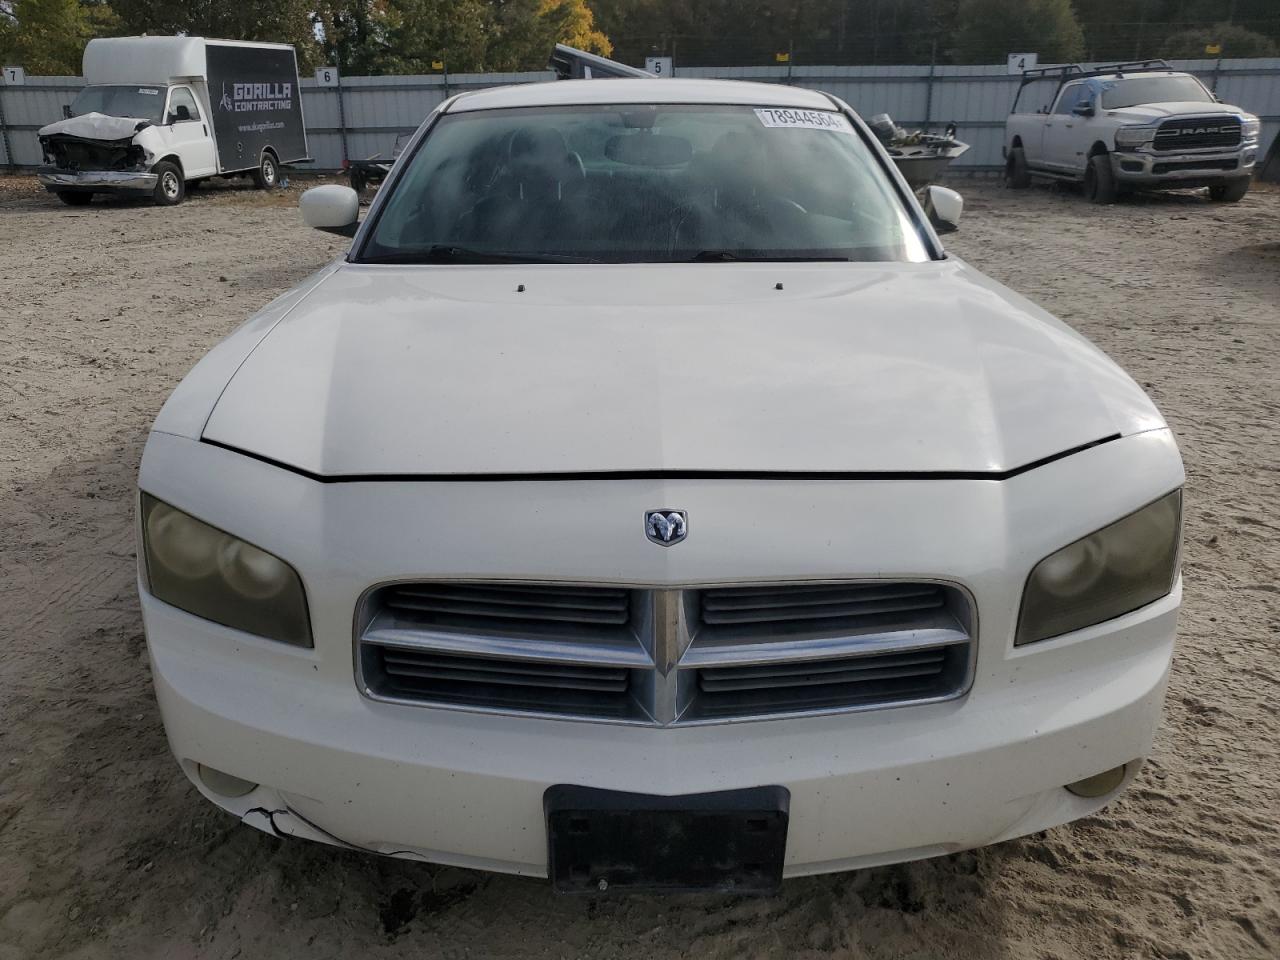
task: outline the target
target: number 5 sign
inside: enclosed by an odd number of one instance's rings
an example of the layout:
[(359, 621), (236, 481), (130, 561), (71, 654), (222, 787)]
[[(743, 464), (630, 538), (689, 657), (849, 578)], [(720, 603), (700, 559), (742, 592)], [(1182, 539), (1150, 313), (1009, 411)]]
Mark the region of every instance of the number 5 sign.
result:
[(25, 69), (19, 66), (3, 66), (0, 70), (2, 70), (4, 82), (8, 85), (25, 85)]
[(337, 66), (324, 66), (316, 69), (315, 74), (316, 83), (320, 86), (333, 87), (337, 87), (339, 80), (339, 74)]

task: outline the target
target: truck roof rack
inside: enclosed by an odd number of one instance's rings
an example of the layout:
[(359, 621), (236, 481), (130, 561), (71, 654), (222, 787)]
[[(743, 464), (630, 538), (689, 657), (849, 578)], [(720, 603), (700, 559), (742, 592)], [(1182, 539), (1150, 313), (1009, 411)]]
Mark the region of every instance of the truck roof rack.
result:
[(1105, 64), (1097, 64), (1087, 68), (1080, 64), (1068, 64), (1051, 67), (1030, 68), (1023, 70), (1020, 89), (1030, 83), (1040, 80), (1057, 78), (1060, 86), (1071, 80), (1103, 75), (1158, 71), (1167, 71), (1172, 69), (1164, 59), (1157, 58), (1144, 60)]
[(631, 66), (563, 44), (556, 43), (554, 47), (548, 66), (556, 72), (557, 79), (624, 78), (648, 78), (652, 79), (653, 75), (644, 70)]

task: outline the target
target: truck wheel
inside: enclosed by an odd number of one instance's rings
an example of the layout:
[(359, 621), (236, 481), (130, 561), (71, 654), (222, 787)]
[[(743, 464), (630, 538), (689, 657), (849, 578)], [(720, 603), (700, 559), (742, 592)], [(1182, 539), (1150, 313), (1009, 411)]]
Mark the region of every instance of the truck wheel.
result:
[(349, 180), (351, 188), (358, 194), (363, 192), (368, 183), (365, 174), (358, 169), (352, 168), (349, 174)]
[(1214, 185), (1209, 188), (1209, 196), (1214, 202), (1237, 203), (1247, 194), (1251, 182), (1249, 178), (1241, 178), (1225, 184)]
[(1096, 204), (1110, 204), (1116, 202), (1117, 190), (1109, 157), (1103, 153), (1090, 157), (1084, 178), (1084, 194), (1089, 201)]
[(273, 189), (278, 183), (278, 166), (275, 158), (270, 152), (264, 152), (258, 168), (253, 174), (253, 180), (257, 189)]
[(155, 166), (154, 171), (159, 177), (153, 193), (153, 201), (159, 205), (175, 205), (181, 202), (185, 195), (185, 182), (180, 169), (170, 161), (162, 161)]
[(75, 191), (58, 191), (55, 195), (65, 204), (77, 207), (86, 205), (90, 203), (92, 199), (92, 193)]
[(1011, 189), (1024, 189), (1030, 186), (1031, 179), (1023, 148), (1014, 146), (1009, 152), (1005, 173), (1005, 186)]

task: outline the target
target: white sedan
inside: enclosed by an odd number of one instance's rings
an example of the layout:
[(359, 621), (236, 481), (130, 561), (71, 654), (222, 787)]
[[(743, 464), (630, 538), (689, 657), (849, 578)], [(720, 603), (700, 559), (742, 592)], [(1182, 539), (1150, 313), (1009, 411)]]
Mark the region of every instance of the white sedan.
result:
[[(550, 878), (559, 890), (775, 889), (781, 878), (935, 856), (1045, 829), (1099, 811), (1136, 775), (1159, 723), (1180, 600), (1181, 461), (1171, 431), (1139, 386), (1077, 332), (945, 252), (930, 222), (954, 226), (959, 198), (935, 187), (924, 212), (860, 119), (839, 99), (778, 84), (638, 79), (529, 85), (454, 96), (428, 117), (390, 174), (345, 256), (265, 308), (200, 361), (155, 421), (139, 474), (140, 590), (158, 700), (177, 761), (205, 797), (260, 829), (401, 857)], [(303, 196), (311, 225), (351, 233), (359, 209), (350, 190), (329, 185)]]

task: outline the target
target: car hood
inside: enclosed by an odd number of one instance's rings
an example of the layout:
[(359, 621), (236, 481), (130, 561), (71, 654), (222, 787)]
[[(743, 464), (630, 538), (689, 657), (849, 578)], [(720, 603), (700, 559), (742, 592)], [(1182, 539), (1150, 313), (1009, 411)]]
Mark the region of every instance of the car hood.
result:
[(1005, 472), (1109, 437), (1163, 426), (1158, 413), (1135, 383), (1079, 334), (955, 259), (921, 264), (754, 264), (463, 266), (343, 266), (318, 284), (261, 342), (228, 382), (205, 425), (203, 439), (323, 477), (689, 472)]
[(1227, 115), (1237, 117), (1244, 116), (1244, 111), (1239, 107), (1213, 102), (1189, 101), (1139, 105), (1115, 109), (1107, 111), (1110, 116), (1142, 122), (1150, 122), (1177, 116), (1220, 116)]
[(85, 139), (111, 141), (130, 139), (140, 130), (152, 125), (152, 121), (145, 119), (116, 117), (93, 112), (57, 121), (39, 129), (38, 136), (43, 137), (60, 134)]

